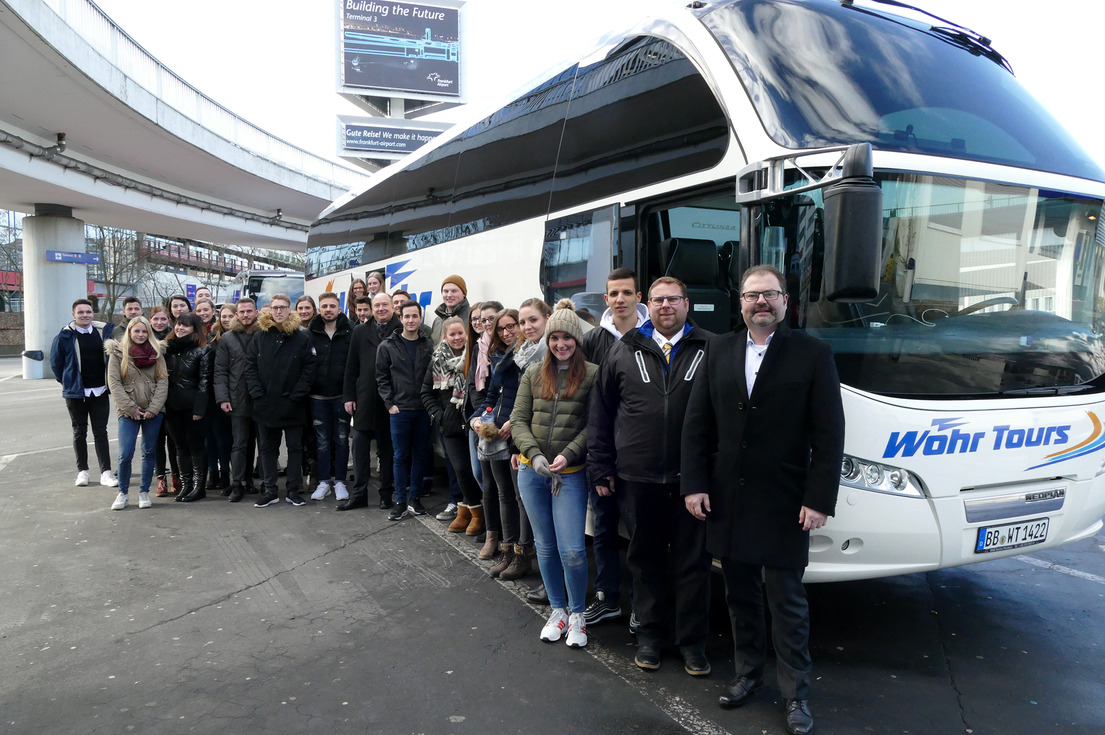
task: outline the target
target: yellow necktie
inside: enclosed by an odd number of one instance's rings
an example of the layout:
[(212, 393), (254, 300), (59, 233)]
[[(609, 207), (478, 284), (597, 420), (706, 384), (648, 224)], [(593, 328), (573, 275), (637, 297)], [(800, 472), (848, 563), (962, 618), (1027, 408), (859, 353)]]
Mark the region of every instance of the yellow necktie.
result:
[(666, 364), (670, 364), (670, 357), (672, 346), (670, 343), (665, 343), (662, 347), (663, 352), (665, 361)]

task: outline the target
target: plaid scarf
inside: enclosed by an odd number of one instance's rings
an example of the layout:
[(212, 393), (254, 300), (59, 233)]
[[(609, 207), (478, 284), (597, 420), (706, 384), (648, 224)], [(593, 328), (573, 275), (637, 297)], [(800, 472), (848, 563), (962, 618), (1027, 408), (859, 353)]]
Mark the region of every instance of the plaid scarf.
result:
[(438, 346), (431, 359), (431, 366), (433, 385), (434, 390), (451, 389), (450, 402), (459, 409), (463, 409), (466, 393), (466, 382), (463, 370), (466, 350), (462, 350), (459, 355), (454, 354), (453, 349), (443, 340)]

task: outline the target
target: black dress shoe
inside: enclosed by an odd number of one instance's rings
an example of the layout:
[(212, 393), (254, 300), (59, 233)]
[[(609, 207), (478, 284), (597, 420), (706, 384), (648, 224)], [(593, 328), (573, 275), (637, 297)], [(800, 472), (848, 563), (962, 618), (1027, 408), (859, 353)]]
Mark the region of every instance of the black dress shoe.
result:
[(335, 507), (335, 510), (340, 511), (346, 511), (360, 508), (364, 508), (368, 506), (368, 502), (366, 497), (355, 497), (351, 496), (345, 500), (338, 502)]
[(729, 685), (719, 698), (719, 705), (725, 708), (733, 708), (738, 707), (746, 703), (753, 693), (762, 688), (764, 683), (762, 678), (754, 678), (746, 676), (740, 676), (733, 683)]
[(808, 707), (808, 700), (785, 699), (786, 730), (789, 735), (809, 735), (813, 730), (813, 718)]
[(244, 487), (240, 485), (236, 485), (231, 490), (229, 494), (229, 502), (233, 503), (237, 503), (241, 501), (244, 495), (245, 491)]
[(393, 507), (395, 502), (390, 498), (381, 498), (379, 505), (379, 509), (383, 510), (387, 510)]
[(647, 644), (639, 644), (634, 662), (638, 667), (645, 670), (654, 671), (660, 669), (660, 651), (658, 647)]
[(544, 584), (541, 584), (536, 587), (527, 591), (525, 594), (527, 601), (537, 604), (548, 604), (549, 600), (547, 594)]
[(679, 649), (684, 661), (686, 673), (692, 676), (707, 676), (711, 671), (711, 666), (705, 654), (703, 646), (684, 646)]

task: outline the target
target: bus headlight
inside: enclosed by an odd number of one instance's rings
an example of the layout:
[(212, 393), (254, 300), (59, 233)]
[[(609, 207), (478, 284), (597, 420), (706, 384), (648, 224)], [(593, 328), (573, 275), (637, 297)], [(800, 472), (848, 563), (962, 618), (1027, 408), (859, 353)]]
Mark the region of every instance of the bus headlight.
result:
[(840, 485), (882, 493), (920, 498), (924, 496), (921, 480), (907, 470), (845, 455), (842, 459)]

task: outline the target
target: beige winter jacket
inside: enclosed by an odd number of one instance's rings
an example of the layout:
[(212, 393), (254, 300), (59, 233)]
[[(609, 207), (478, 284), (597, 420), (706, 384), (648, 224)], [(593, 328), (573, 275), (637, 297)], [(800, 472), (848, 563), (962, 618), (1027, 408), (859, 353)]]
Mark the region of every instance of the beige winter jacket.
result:
[[(168, 391), (168, 378), (155, 379), (155, 372), (158, 366), (139, 368), (132, 363), (125, 379), (121, 375), (122, 350), (119, 341), (108, 339), (105, 343), (105, 351), (108, 357), (107, 381), (110, 392), (116, 404), (117, 416), (131, 418), (137, 408), (157, 414), (163, 410)], [(164, 356), (159, 353), (158, 362), (162, 375), (167, 375)]]

